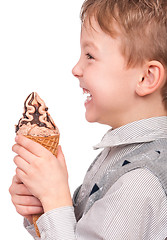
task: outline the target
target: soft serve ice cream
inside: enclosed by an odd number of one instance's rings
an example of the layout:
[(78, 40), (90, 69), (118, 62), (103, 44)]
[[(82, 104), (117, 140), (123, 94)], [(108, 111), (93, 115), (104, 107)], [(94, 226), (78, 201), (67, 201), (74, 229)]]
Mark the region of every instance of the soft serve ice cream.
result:
[(16, 124), (16, 134), (21, 135), (27, 135), (43, 137), (50, 136), (57, 134), (59, 134), (59, 131), (49, 113), (48, 114), (48, 109), (43, 101), (36, 92), (34, 92), (29, 95), (25, 101), (24, 105), (24, 109), (23, 116), (19, 121), (17, 126)]

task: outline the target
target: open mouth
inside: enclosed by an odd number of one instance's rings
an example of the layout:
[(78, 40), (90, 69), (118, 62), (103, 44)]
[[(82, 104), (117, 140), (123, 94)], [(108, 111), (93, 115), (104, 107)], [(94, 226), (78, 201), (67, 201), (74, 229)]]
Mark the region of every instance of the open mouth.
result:
[(90, 91), (84, 88), (83, 89), (83, 93), (86, 97), (85, 104), (89, 103), (92, 99), (92, 95), (91, 95)]

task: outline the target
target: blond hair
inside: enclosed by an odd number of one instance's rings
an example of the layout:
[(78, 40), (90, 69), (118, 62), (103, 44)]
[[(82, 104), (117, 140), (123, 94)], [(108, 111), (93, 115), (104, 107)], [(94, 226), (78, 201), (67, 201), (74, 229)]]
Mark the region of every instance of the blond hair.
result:
[[(121, 52), (125, 58), (127, 63), (127, 67), (134, 67), (138, 65), (142, 65), (145, 60), (155, 60), (160, 61), (163, 65), (166, 70), (167, 68), (167, 0), (85, 0), (82, 6), (80, 15), (82, 23), (87, 19), (91, 25), (91, 18), (94, 17), (103, 31), (110, 35), (114, 38), (118, 36), (121, 38)], [(165, 103), (167, 110), (167, 82), (162, 90), (162, 96)], [(115, 28), (116, 25), (119, 28)]]

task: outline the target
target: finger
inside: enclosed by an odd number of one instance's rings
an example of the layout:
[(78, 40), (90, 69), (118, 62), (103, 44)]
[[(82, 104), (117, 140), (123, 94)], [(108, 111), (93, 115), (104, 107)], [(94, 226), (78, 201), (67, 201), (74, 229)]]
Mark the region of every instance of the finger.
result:
[(14, 193), (18, 195), (20, 195), (31, 196), (32, 194), (31, 193), (26, 186), (22, 183), (20, 184), (15, 184), (15, 187), (14, 185), (15, 189)]
[(15, 178), (14, 178), (12, 183), (10, 187), (9, 188), (9, 192), (12, 196), (17, 194), (18, 195), (22, 195), (29, 196), (27, 195), (31, 196), (32, 194), (30, 192), (23, 183), (19, 183), (15, 182)]
[(28, 206), (16, 205), (16, 210), (19, 214), (23, 216), (35, 214), (42, 214), (43, 212), (43, 208), (41, 207), (32, 206)]
[(25, 196), (23, 195), (28, 196), (32, 196), (31, 192), (30, 192), (24, 184), (19, 184), (21, 185), (16, 186), (15, 190), (15, 194), (20, 195), (22, 195)]
[(24, 159), (28, 162), (30, 163), (30, 162), (34, 160), (34, 155), (26, 149), (20, 145), (19, 144), (15, 144), (12, 148), (12, 151), (16, 153), (18, 155)]
[(30, 164), (28, 162), (19, 156), (18, 155), (14, 157), (14, 162), (18, 168), (26, 173), (27, 173), (28, 168), (29, 170)]
[(33, 196), (26, 196), (18, 195), (14, 195), (12, 198), (12, 202), (16, 205), (31, 206), (42, 207), (42, 205), (40, 201), (38, 200), (40, 199), (38, 199)]
[(27, 179), (27, 177), (26, 173), (17, 167), (16, 170), (16, 174), (19, 179), (20, 179), (24, 184)]
[(42, 146), (42, 145), (38, 143), (33, 141), (34, 140), (29, 139), (24, 136), (20, 135), (17, 135), (15, 139), (16, 143), (20, 145), (24, 148), (28, 150), (30, 152), (39, 157), (44, 156), (42, 155), (47, 153), (48, 155), (48, 150)]
[(31, 193), (23, 183), (18, 177), (16, 174), (13, 178), (12, 183), (9, 189), (9, 191), (11, 194), (24, 195), (32, 195)]
[(22, 184), (21, 180), (16, 176), (18, 175), (14, 175), (12, 182), (12, 183), (21, 184)]
[(58, 152), (57, 157), (59, 160), (60, 161), (65, 161), (65, 158), (63, 153), (62, 150), (61, 146), (59, 144), (58, 148)]
[(58, 147), (58, 151), (57, 158), (63, 167), (64, 166), (66, 168), (67, 168), (66, 165), (66, 163), (64, 155), (62, 151), (62, 149), (60, 145)]

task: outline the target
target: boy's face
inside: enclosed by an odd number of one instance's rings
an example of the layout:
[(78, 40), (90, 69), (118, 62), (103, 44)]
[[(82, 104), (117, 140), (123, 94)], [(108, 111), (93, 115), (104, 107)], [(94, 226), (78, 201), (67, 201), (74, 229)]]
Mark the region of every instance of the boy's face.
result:
[(137, 82), (140, 78), (142, 79), (143, 70), (140, 68), (134, 68), (126, 69), (126, 64), (124, 59), (120, 52), (120, 39), (114, 39), (107, 34), (104, 33), (96, 22), (96, 21), (92, 19), (92, 23), (93, 29), (87, 22), (82, 26), (81, 37), (81, 55), (79, 61), (73, 69), (73, 74), (79, 79), (80, 85), (84, 93), (90, 93), (85, 103), (86, 111), (86, 119), (90, 122), (97, 122), (109, 125), (115, 128), (130, 122), (130, 114), (135, 107), (135, 102), (137, 95), (135, 92)]

